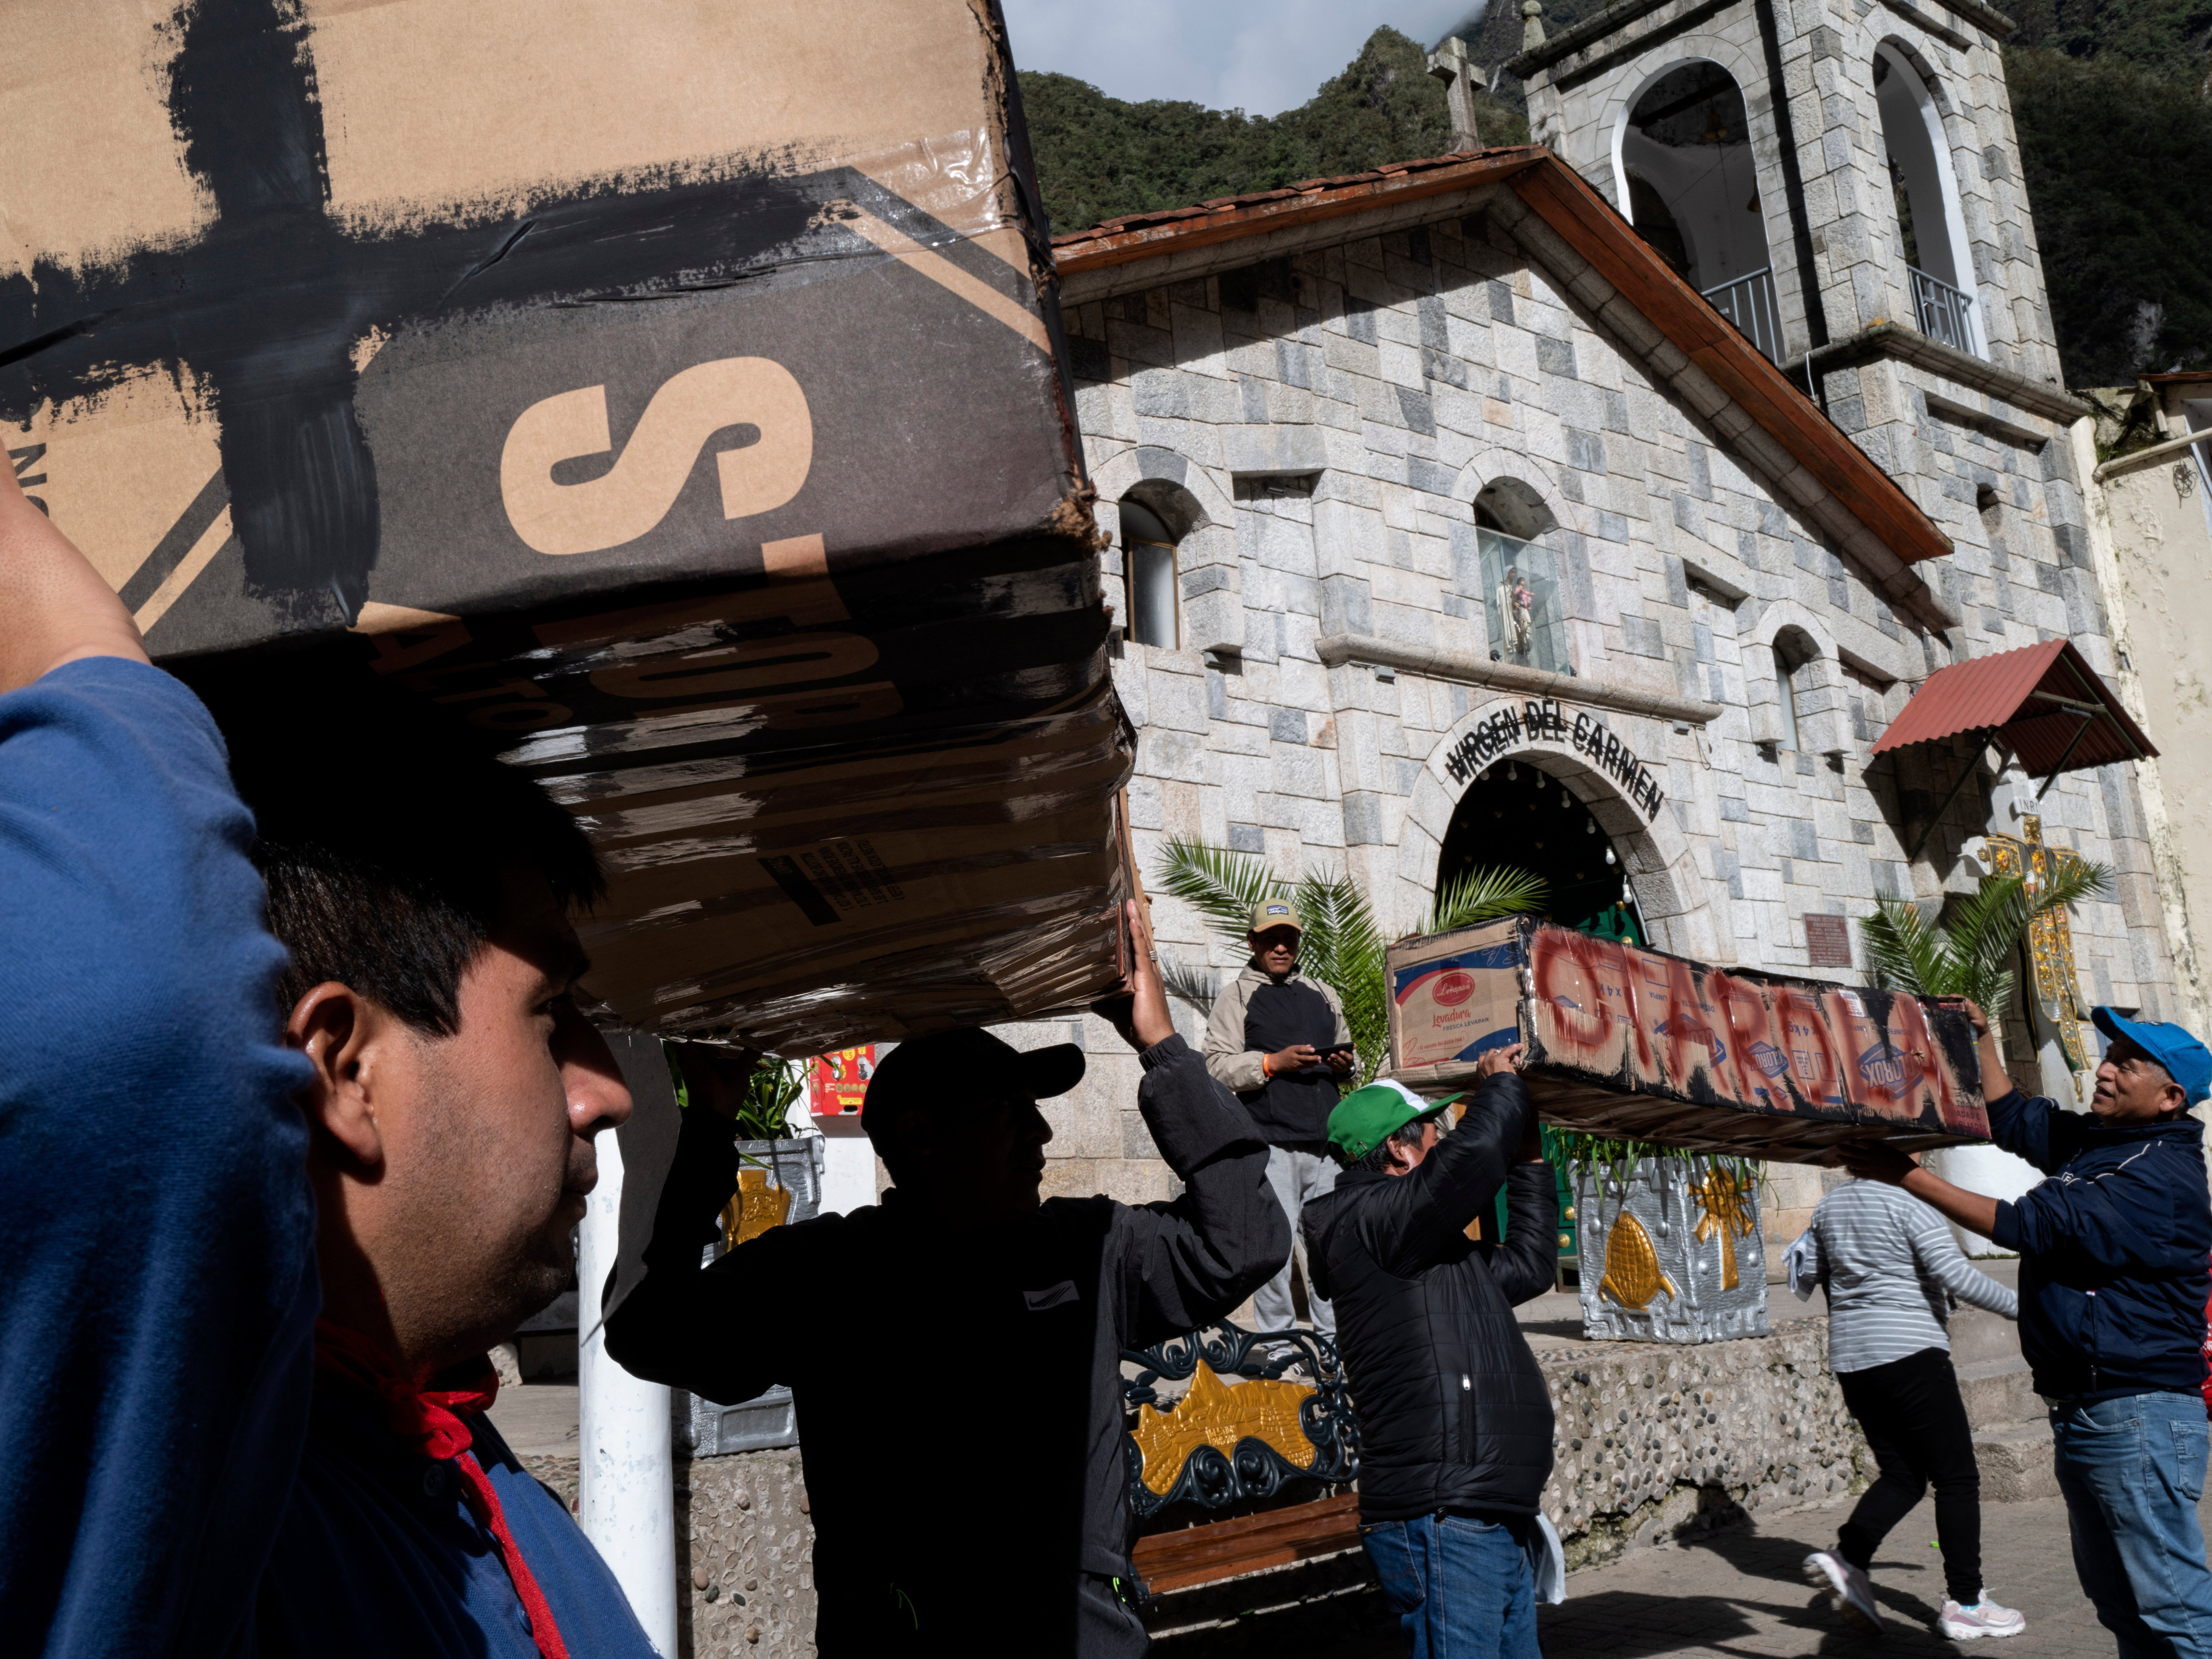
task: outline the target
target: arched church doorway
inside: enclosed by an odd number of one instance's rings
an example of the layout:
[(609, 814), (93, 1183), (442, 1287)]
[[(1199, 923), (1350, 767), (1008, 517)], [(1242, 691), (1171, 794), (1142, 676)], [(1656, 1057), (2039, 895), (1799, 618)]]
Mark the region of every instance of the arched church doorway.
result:
[(1514, 867), (1544, 879), (1549, 890), (1548, 917), (1562, 925), (1642, 944), (1648, 939), (1620, 852), (1590, 811), (1558, 779), (1525, 758), (1498, 762), (1469, 785), (1458, 803), (1441, 848), (1437, 874), (1439, 887), (1474, 868)]
[(1619, 138), (1618, 161), (1629, 218), (1648, 242), (1772, 360), (1782, 355), (1778, 312), (1747, 109), (1741, 88), (1726, 70), (1707, 59), (1694, 59), (1668, 70), (1649, 84), (1628, 112)]

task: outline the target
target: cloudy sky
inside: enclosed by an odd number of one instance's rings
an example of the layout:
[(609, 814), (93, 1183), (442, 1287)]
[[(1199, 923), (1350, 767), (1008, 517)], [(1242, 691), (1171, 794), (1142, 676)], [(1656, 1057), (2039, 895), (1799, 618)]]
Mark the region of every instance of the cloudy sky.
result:
[(1340, 72), (1375, 28), (1386, 23), (1428, 46), (1481, 12), (1481, 0), (1002, 0), (1018, 68), (1066, 73), (1088, 82), (1115, 97), (1130, 100), (1176, 99), (1269, 116), (1307, 101), (1322, 82)]

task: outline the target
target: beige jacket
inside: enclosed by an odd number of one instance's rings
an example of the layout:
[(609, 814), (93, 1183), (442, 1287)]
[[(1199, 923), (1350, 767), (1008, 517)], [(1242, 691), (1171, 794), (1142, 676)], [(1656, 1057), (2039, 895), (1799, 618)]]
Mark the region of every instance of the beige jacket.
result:
[[(1271, 982), (1266, 972), (1249, 962), (1232, 981), (1224, 988), (1214, 1003), (1206, 1032), (1203, 1053), (1206, 1067), (1213, 1079), (1235, 1093), (1244, 1094), (1259, 1090), (1267, 1080), (1261, 1067), (1262, 1052), (1245, 1049), (1244, 1034), (1248, 1006), (1255, 989)], [(1327, 984), (1294, 969), (1285, 983), (1302, 983), (1320, 993), (1335, 1013), (1335, 1042), (1341, 1044), (1352, 1041), (1338, 994)]]

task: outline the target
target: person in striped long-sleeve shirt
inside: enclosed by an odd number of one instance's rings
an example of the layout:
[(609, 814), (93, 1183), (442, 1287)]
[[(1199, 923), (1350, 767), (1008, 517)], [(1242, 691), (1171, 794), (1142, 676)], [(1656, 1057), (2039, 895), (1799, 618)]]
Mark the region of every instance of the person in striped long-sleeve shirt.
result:
[(1938, 1621), (1943, 1634), (1957, 1640), (2014, 1634), (2025, 1628), (2024, 1617), (1987, 1596), (1980, 1576), (1978, 1474), (1970, 1428), (1951, 1360), (1947, 1322), (1953, 1297), (2016, 1320), (2017, 1295), (1969, 1266), (1945, 1221), (1929, 1206), (1887, 1182), (1853, 1179), (1826, 1195), (1811, 1224), (1816, 1278), (1826, 1294), (1830, 1316), (1830, 1360), (1849, 1408), (1860, 1423), (1881, 1474), (1843, 1525), (1834, 1550), (1814, 1552), (1804, 1562), (1808, 1579), (1836, 1593), (1843, 1607), (1879, 1629), (1881, 1622), (1866, 1573), (1876, 1547), (1933, 1485), (1948, 1594)]

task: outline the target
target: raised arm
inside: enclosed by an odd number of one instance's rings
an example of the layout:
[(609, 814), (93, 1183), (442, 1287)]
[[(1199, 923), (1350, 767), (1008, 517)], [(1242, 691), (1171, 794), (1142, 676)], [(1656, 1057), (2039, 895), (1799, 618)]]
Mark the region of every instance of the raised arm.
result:
[(787, 1255), (793, 1229), (773, 1228), (702, 1267), (703, 1249), (715, 1236), (720, 1213), (735, 1190), (740, 1159), (732, 1119), (714, 1109), (728, 1091), (723, 1070), (739, 1066), (693, 1044), (684, 1050), (685, 1079), (692, 1103), (684, 1112), (675, 1158), (662, 1189), (641, 1278), (606, 1322), (607, 1352), (632, 1374), (727, 1404), (751, 1399), (777, 1383), (790, 1382), (781, 1322), (753, 1319), (764, 1285), (783, 1285), (806, 1269)]
[[(1505, 1237), (1488, 1258), (1489, 1271), (1509, 1303), (1516, 1305), (1553, 1289), (1557, 1279), (1558, 1229), (1556, 1181), (1552, 1167), (1540, 1158), (1540, 1142), (1534, 1151), (1534, 1162), (1527, 1155), (1513, 1164), (1507, 1176), (1507, 1216)], [(1534, 1113), (1529, 1113), (1530, 1139), (1534, 1139)], [(1524, 1141), (1523, 1154), (1531, 1152)]]
[(1969, 1263), (1947, 1225), (1934, 1211), (1923, 1210), (1911, 1235), (1911, 1244), (1917, 1263), (1925, 1275), (1933, 1279), (1958, 1300), (2015, 1321), (2018, 1317), (2018, 1293), (1978, 1271)]
[(134, 629), (104, 581), (0, 471), (0, 1626), (12, 1650), (96, 1654), (223, 1652), (245, 1619), (291, 1486), (305, 1431), (317, 1290), (305, 1124), (290, 1098), (308, 1067), (281, 1045), (275, 987), (283, 953), (262, 927), (262, 886), (247, 858), (253, 826), (230, 784), (223, 744), (204, 708), (173, 678), (148, 666)]
[[(1510, 1069), (1498, 1069), (1480, 1082), (1455, 1129), (1438, 1140), (1419, 1165), (1361, 1203), (1358, 1223), (1377, 1261), (1390, 1272), (1407, 1273), (1426, 1268), (1463, 1244), (1467, 1225), (1480, 1215), (1487, 1214), (1534, 1121), (1534, 1111), (1522, 1080)], [(1499, 1066), (1519, 1051), (1494, 1050)]]
[(22, 493), (9, 465), (0, 465), (0, 615), (8, 620), (0, 631), (0, 692), (15, 690), (71, 661), (90, 657), (116, 657), (143, 663), (149, 660), (137, 629), (116, 594), (78, 550)]
[(1175, 1031), (1164, 996), (1148, 921), (1141, 906), (1132, 901), (1124, 912), (1133, 947), (1130, 994), (1096, 1006), (1138, 1051), (1144, 1073), (1138, 1105), (1163, 1157), (1186, 1187), (1173, 1201), (1127, 1207), (1122, 1215), (1120, 1327), (1124, 1345), (1143, 1346), (1225, 1315), (1278, 1271), (1291, 1251), (1289, 1224), (1266, 1180), (1267, 1149), (1246, 1110)]
[(1224, 1316), (1279, 1270), (1291, 1247), (1289, 1224), (1267, 1180), (1267, 1148), (1243, 1105), (1212, 1078), (1180, 1036), (1172, 1034), (1140, 1054), (1145, 1072), (1139, 1105), (1161, 1155), (1184, 1183), (1184, 1192), (1171, 1202), (1132, 1206), (1125, 1218), (1128, 1242), (1123, 1266), (1125, 1346), (1142, 1346)]

